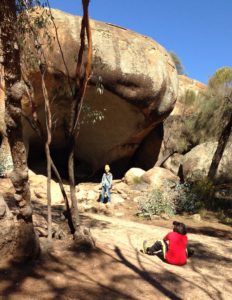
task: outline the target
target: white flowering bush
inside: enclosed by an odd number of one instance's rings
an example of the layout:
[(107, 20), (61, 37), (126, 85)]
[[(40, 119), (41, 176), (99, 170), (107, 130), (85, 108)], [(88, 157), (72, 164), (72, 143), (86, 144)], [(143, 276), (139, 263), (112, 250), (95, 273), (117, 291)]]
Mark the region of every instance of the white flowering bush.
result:
[(152, 215), (159, 215), (162, 213), (164, 213), (170, 216), (174, 214), (175, 213), (174, 204), (171, 200), (166, 194), (159, 190), (154, 190), (147, 194), (147, 198), (140, 201), (139, 202), (138, 215), (141, 216), (146, 217), (150, 217), (150, 219)]

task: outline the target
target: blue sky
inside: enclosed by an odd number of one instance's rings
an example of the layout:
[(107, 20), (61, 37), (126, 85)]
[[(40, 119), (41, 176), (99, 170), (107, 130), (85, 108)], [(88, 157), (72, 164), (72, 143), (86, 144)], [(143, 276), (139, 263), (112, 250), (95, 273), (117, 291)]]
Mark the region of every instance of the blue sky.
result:
[[(232, 0), (91, 0), (89, 8), (90, 17), (96, 20), (108, 22), (130, 29), (154, 39), (162, 45), (168, 50), (176, 53), (184, 66), (186, 74), (190, 77), (206, 83), (216, 70), (223, 66), (228, 66), (232, 67), (232, 61), (231, 57), (232, 53)], [(82, 15), (82, 11), (81, 0), (50, 0), (51, 7), (57, 8), (76, 15)]]

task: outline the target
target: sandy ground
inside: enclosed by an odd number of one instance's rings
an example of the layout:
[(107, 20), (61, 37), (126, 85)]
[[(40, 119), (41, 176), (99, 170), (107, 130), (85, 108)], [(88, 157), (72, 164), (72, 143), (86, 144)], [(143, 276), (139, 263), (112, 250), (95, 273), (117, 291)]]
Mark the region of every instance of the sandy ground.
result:
[(112, 217), (94, 214), (86, 214), (82, 216), (84, 222), (90, 226), (92, 233), (96, 239), (97, 250), (89, 252), (81, 252), (74, 248), (70, 237), (63, 241), (56, 240), (53, 244), (53, 249), (50, 255), (44, 256), (35, 262), (24, 265), (6, 264), (1, 265), (0, 272), (0, 291), (1, 299), (95, 299), (213, 299), (231, 299), (232, 293), (232, 278), (231, 274), (232, 258), (232, 240), (227, 238), (210, 237), (198, 234), (189, 234), (189, 239), (196, 252), (184, 267), (172, 266), (161, 261), (158, 257), (148, 256), (139, 251), (143, 240), (152, 238), (156, 239), (162, 237), (168, 232), (167, 228), (143, 224)]
[[(134, 216), (136, 207), (134, 202), (127, 201), (124, 205), (107, 208), (108, 215), (97, 213), (83, 213), (81, 217), (83, 222), (90, 227), (92, 233), (96, 240), (96, 249), (90, 252), (82, 252), (73, 246), (71, 235), (67, 235), (64, 240), (54, 240), (51, 252), (44, 254), (36, 261), (21, 265), (10, 262), (2, 262), (0, 266), (0, 299), (26, 300), (53, 299), (57, 300), (64, 299), (96, 300), (115, 299), (196, 299), (232, 299), (232, 229), (215, 221), (213, 223), (206, 220), (197, 223), (190, 218), (177, 217), (177, 219), (183, 220), (188, 226), (190, 232), (188, 235), (190, 244), (195, 250), (195, 255), (189, 259), (187, 265), (181, 267), (169, 265), (161, 261), (158, 257), (145, 255), (139, 251), (144, 239), (154, 241), (163, 237), (172, 227), (172, 219), (162, 220), (142, 221)], [(46, 206), (40, 203), (34, 203), (37, 214), (43, 214)], [(4, 179), (0, 187), (5, 196), (11, 196)], [(42, 237), (41, 242), (42, 246), (46, 249), (46, 239)], [(97, 202), (95, 206), (101, 206)]]

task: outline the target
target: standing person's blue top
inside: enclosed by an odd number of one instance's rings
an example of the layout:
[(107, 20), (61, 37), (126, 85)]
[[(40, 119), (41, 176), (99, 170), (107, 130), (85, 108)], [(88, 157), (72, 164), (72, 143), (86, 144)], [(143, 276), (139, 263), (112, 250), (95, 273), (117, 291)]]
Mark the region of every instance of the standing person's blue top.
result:
[(105, 173), (103, 174), (101, 182), (102, 186), (101, 200), (102, 204), (104, 202), (105, 194), (106, 194), (108, 198), (108, 202), (112, 201), (111, 200), (110, 190), (112, 186), (112, 182), (113, 178), (112, 174), (110, 172), (109, 173), (110, 169), (109, 165), (106, 165), (105, 168)]

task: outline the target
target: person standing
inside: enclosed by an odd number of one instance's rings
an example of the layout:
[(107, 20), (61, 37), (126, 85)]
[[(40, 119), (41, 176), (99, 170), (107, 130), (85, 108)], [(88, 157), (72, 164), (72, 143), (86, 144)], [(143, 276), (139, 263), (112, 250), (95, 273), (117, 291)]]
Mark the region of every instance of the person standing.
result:
[(111, 201), (111, 197), (110, 190), (112, 186), (112, 182), (113, 178), (112, 174), (110, 172), (110, 167), (109, 165), (105, 165), (105, 171), (102, 177), (101, 183), (102, 187), (101, 198), (101, 202), (104, 203), (105, 196), (107, 196), (108, 200), (108, 203), (112, 202)]

